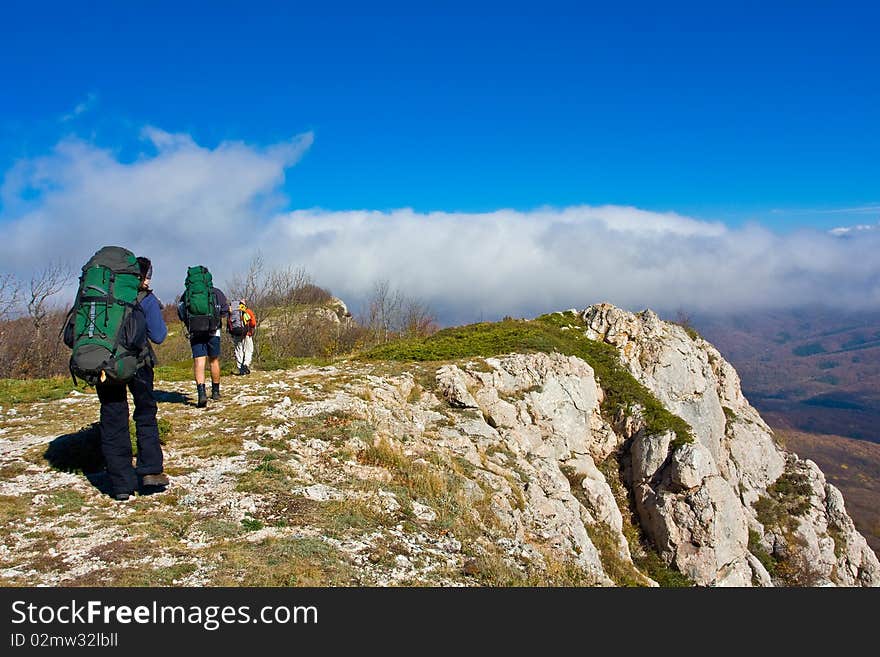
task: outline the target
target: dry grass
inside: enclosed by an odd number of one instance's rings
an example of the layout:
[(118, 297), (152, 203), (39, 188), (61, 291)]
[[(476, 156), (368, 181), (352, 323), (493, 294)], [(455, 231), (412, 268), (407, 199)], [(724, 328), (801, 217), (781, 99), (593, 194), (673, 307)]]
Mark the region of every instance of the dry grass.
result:
[(18, 496), (0, 495), (0, 521), (4, 526), (8, 523), (19, 522), (24, 518), (30, 509), (31, 505), (31, 498), (28, 496)]
[(134, 564), (93, 571), (75, 578), (62, 581), (59, 585), (74, 587), (92, 587), (101, 586), (124, 587), (165, 587), (174, 585), (182, 578), (196, 570), (197, 566), (192, 562), (179, 562), (170, 566), (158, 567), (152, 567), (148, 564)]
[(267, 539), (261, 542), (251, 543), (246, 541), (230, 542), (209, 550), (210, 562), (217, 564), (211, 575), (210, 586), (250, 586), (271, 587), (336, 586), (359, 584), (357, 572), (348, 561), (344, 554), (319, 539), (286, 537)]
[[(643, 587), (649, 584), (646, 578), (633, 564), (622, 557), (620, 553), (615, 534), (608, 526), (599, 523), (585, 525), (591, 541), (598, 551), (603, 568), (608, 575), (618, 586), (633, 587)], [(585, 497), (582, 485), (584, 477), (575, 473), (572, 469), (563, 468), (563, 472), (570, 482), (572, 494), (588, 509), (589, 504)]]

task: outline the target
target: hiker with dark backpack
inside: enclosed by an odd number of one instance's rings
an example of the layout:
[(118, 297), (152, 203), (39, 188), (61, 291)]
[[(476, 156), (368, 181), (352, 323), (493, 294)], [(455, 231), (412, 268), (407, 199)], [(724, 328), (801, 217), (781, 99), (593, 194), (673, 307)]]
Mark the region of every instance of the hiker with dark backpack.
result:
[(222, 322), (224, 317), (228, 316), (230, 309), (228, 301), (224, 293), (213, 285), (212, 275), (206, 267), (200, 265), (188, 268), (184, 292), (181, 296), (177, 307), (178, 316), (186, 326), (190, 342), (193, 360), (194, 376), (197, 388), (197, 406), (201, 408), (207, 406), (206, 380), (205, 368), (206, 363), (210, 364), (212, 385), (211, 400), (220, 400), (220, 359), (221, 347), (220, 342)]
[[(164, 488), (170, 482), (163, 472), (163, 455), (159, 438), (156, 401), (153, 394), (155, 356), (150, 343), (161, 344), (168, 333), (161, 311), (161, 304), (149, 287), (152, 275), (151, 261), (143, 257), (137, 258), (129, 251), (120, 247), (103, 247), (83, 266), (77, 296), (64, 327), (64, 343), (71, 348), (70, 370), (74, 380), (78, 377), (95, 386), (100, 403), (100, 423), (101, 447), (105, 460), (113, 498), (124, 502), (138, 490), (148, 492)], [(133, 398), (137, 448), (137, 466), (133, 468), (127, 394), (130, 390)]]
[(227, 329), (232, 338), (234, 345), (234, 354), (239, 376), (251, 374), (250, 368), (254, 347), (253, 338), (256, 326), (256, 317), (254, 311), (247, 306), (247, 299), (241, 298), (237, 310), (230, 309), (230, 314), (227, 323)]

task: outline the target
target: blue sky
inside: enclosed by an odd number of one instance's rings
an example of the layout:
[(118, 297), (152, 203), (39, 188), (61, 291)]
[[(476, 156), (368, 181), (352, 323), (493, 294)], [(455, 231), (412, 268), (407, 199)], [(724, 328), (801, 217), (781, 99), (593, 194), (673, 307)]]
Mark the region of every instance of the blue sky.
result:
[(269, 267), (300, 266), (356, 308), (382, 279), (431, 304), (446, 323), (543, 312), (607, 301), (632, 309), (732, 310), (829, 303), (850, 308), (880, 308), (880, 47), (876, 32), (880, 11), (865, 3), (757, 3), (442, 3), (443, 10), (375, 2), (363, 7), (321, 3), (320, 10), (297, 3), (37, 3), (4, 2), (0, 24), (0, 269), (24, 281), (48, 259), (78, 268), (101, 244), (117, 243), (154, 258), (156, 290), (167, 299), (178, 293), (186, 266), (205, 263), (222, 283), (243, 270), (259, 250)]
[(133, 159), (144, 146), (137, 139), (142, 124), (188, 134), (205, 147), (230, 139), (266, 145), (312, 130), (315, 142), (301, 163), (287, 171), (283, 187), (292, 208), (445, 210), (473, 212), (553, 206), (619, 204), (738, 224), (753, 218), (777, 229), (876, 222), (880, 215), (880, 170), (880, 47), (876, 32), (880, 13), (868, 3), (615, 3), (443, 3), (444, 10), (412, 9), (420, 3), (353, 5), (320, 3), (323, 13), (299, 3), (123, 3), (57, 3), (5, 2), (0, 27), (0, 170), (7, 170), (18, 158), (40, 156), (65, 135), (76, 134)]

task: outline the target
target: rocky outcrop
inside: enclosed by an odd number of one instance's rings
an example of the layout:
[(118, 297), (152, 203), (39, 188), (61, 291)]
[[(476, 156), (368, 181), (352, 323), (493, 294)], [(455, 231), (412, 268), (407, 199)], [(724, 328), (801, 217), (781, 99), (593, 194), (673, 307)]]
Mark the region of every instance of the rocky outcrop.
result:
[[(620, 447), (642, 530), (674, 566), (699, 585), (750, 585), (753, 573), (748, 560), (748, 528), (746, 512), (732, 487), (720, 474), (709, 449), (697, 441), (672, 451), (673, 433), (650, 435), (637, 416), (620, 422), (617, 432), (603, 417), (599, 405), (604, 394), (588, 364), (572, 356), (534, 354), (485, 359), (491, 370), (486, 372), (450, 365), (438, 370), (438, 387), (452, 406), (479, 408), (489, 426), (528, 469), (533, 467), (540, 476), (531, 480), (528, 522), (546, 525), (548, 517), (570, 522), (572, 515), (556, 508), (577, 499), (584, 507), (587, 523), (602, 522), (617, 548), (617, 557), (628, 561), (635, 568), (622, 530), (623, 518), (611, 489), (594, 464), (613, 457)], [(570, 530), (554, 524), (553, 532), (575, 550), (587, 555), (585, 536), (573, 538)], [(576, 485), (585, 492), (572, 491), (562, 472), (576, 464)], [(559, 502), (548, 505), (548, 498)]]
[[(594, 458), (604, 459), (616, 446), (617, 438), (599, 415), (600, 390), (589, 365), (579, 359), (555, 354), (534, 354), (485, 359), (488, 371), (453, 365), (444, 366), (437, 371), (438, 390), (452, 407), (480, 409), (485, 426), (471, 435), (480, 437), (469, 445), (466, 458), (482, 467), (481, 453), (490, 452), (503, 455), (496, 467), (486, 462), (490, 472), (498, 472), (503, 483), (503, 471), (513, 469), (523, 474), (524, 498), (523, 509), (514, 509), (506, 499), (495, 500), (505, 525), (518, 540), (548, 545), (572, 557), (601, 584), (614, 584), (604, 570), (599, 552), (586, 529), (600, 522), (614, 537), (614, 545), (621, 559), (631, 561), (626, 541), (622, 534), (622, 517), (607, 482), (595, 465)], [(578, 490), (572, 490), (572, 480), (577, 482)]]
[(770, 584), (771, 576), (751, 551), (765, 551), (780, 562), (781, 583), (820, 585), (880, 585), (880, 564), (844, 510), (841, 493), (826, 483), (820, 470), (810, 461), (802, 461), (775, 444), (771, 431), (742, 394), (737, 373), (710, 343), (674, 324), (662, 321), (650, 310), (635, 315), (605, 303), (589, 307), (581, 314), (588, 337), (615, 345), (626, 368), (671, 411), (690, 423), (697, 442), (670, 450), (670, 435), (649, 435), (644, 427), (630, 421), (624, 432), (629, 446), (627, 455), (636, 505), (645, 530), (666, 559), (700, 584), (729, 585)]
[(335, 296), (320, 303), (305, 304), (271, 309), (268, 315), (260, 318), (259, 327), (265, 331), (272, 331), (280, 329), (303, 328), (331, 330), (335, 331), (353, 326), (355, 320), (344, 302)]

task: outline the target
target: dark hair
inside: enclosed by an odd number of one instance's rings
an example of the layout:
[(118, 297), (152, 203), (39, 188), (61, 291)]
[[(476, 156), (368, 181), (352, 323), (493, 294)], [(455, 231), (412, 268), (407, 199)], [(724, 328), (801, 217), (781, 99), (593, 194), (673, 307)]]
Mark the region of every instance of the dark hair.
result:
[(152, 278), (152, 264), (150, 259), (142, 256), (136, 258), (139, 265), (141, 278), (145, 280), (146, 279)]

